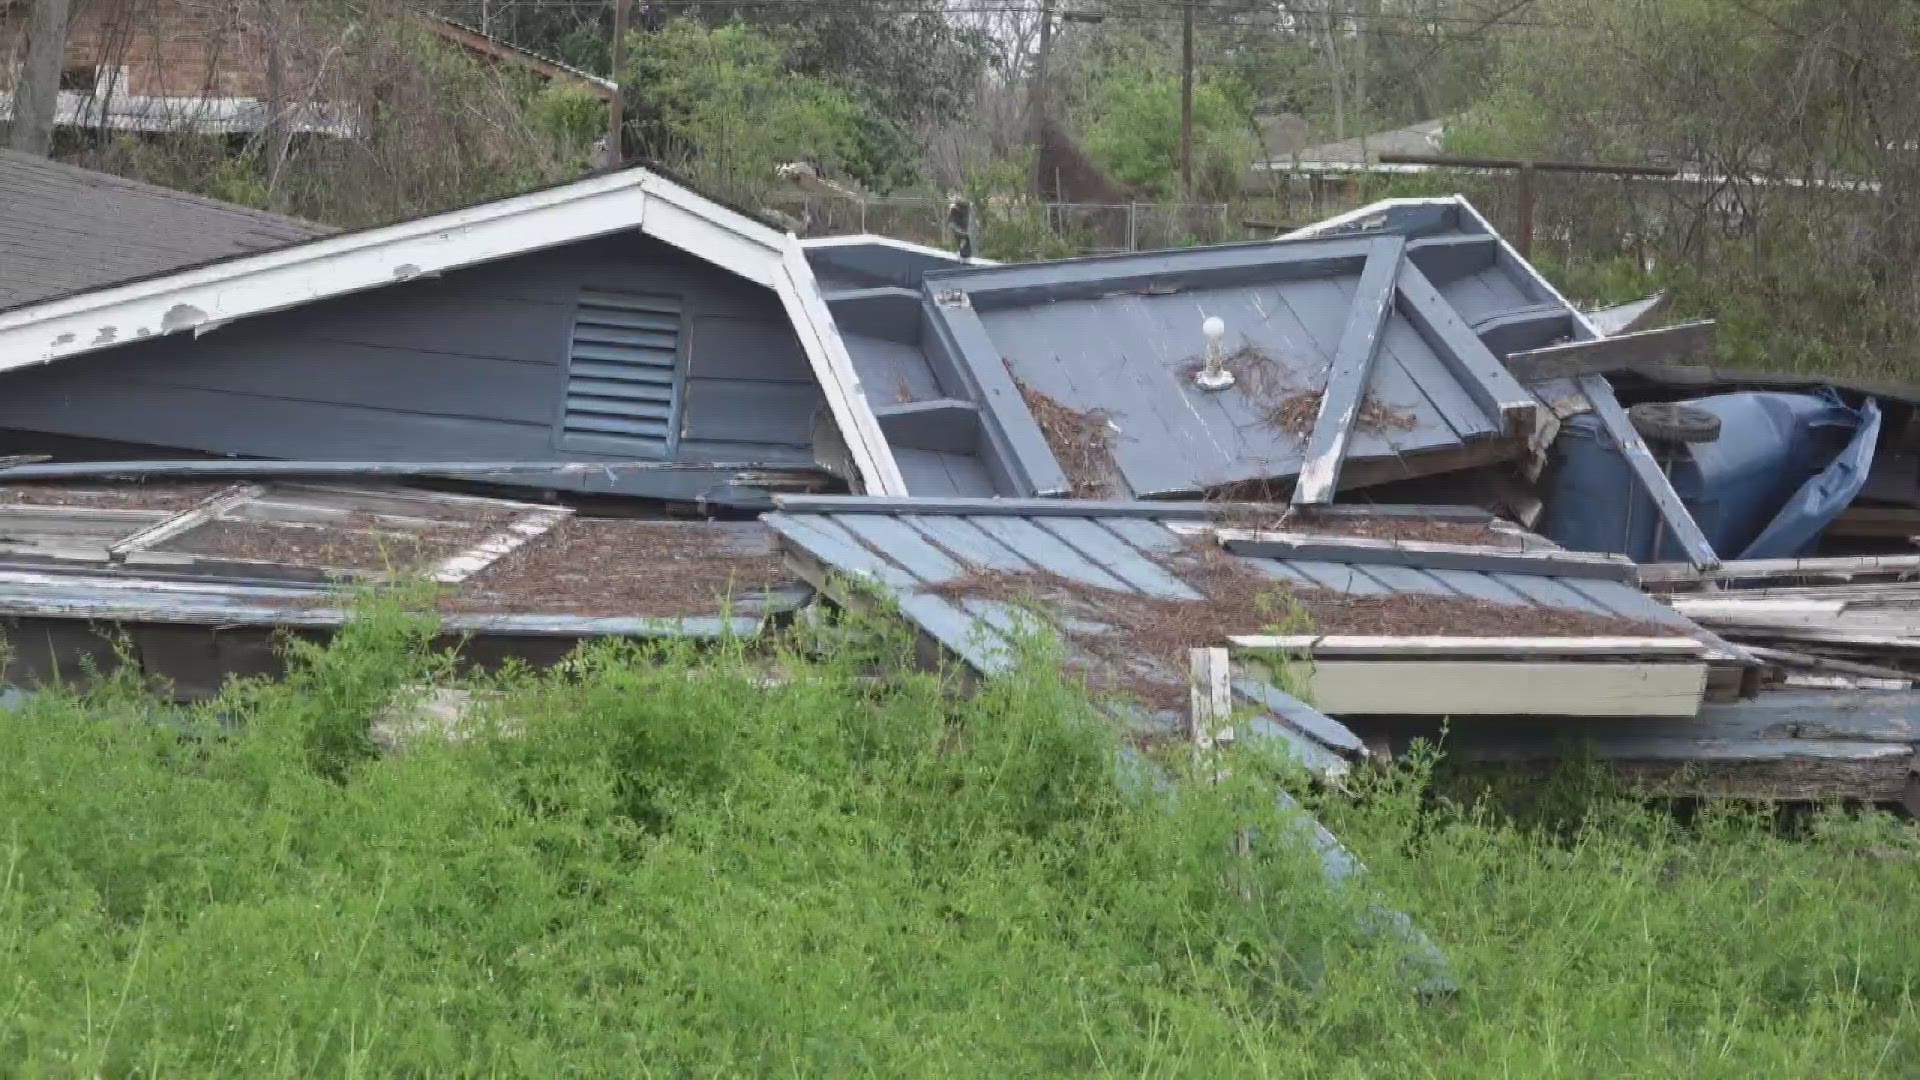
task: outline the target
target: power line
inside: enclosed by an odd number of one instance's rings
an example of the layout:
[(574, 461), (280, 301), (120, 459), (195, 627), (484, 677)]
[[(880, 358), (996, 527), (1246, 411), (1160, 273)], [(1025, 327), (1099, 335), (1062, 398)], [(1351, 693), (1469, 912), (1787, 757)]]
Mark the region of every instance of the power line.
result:
[[(1344, 9), (1299, 11), (1276, 8), (1258, 9), (1241, 6), (1230, 0), (1220, 3), (1195, 0), (1196, 18), (1219, 25), (1251, 26), (1251, 21), (1288, 21), (1302, 23), (1331, 19), (1346, 23), (1392, 23), (1437, 26), (1470, 26), (1485, 31), (1513, 28), (1601, 31), (1611, 29), (1600, 24), (1516, 17), (1503, 13), (1470, 15), (1348, 10)], [(875, 5), (854, 0), (672, 0), (670, 13), (694, 9), (820, 11), (874, 13)], [(988, 14), (1030, 14), (1036, 10), (1031, 0), (969, 0), (959, 4), (932, 3), (920, 8), (890, 8), (892, 13), (949, 15)], [(1140, 6), (1161, 8), (1160, 13), (1141, 9), (1086, 12), (1104, 21), (1151, 22), (1171, 21), (1178, 16), (1180, 0), (1135, 0)], [(610, 10), (610, 0), (506, 0), (502, 8)], [(1513, 13), (1527, 4), (1514, 4), (1506, 10)]]

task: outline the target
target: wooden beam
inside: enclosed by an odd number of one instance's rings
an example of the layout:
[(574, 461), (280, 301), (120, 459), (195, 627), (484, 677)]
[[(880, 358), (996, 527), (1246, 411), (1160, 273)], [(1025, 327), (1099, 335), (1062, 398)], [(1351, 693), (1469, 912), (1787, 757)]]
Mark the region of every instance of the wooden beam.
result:
[(1644, 564), (1639, 568), (1642, 584), (1693, 584), (1745, 580), (1773, 580), (1805, 577), (1851, 579), (1858, 576), (1877, 575), (1909, 575), (1920, 571), (1920, 555), (1892, 555), (1734, 561), (1703, 568), (1681, 564)]
[(1706, 653), (1706, 645), (1690, 637), (1517, 637), (1308, 635), (1232, 635), (1227, 639), (1234, 648), (1256, 651), (1278, 651), (1318, 657), (1416, 657), (1435, 656), (1539, 657), (1560, 656), (1698, 656)]
[(1444, 284), (1492, 266), (1497, 260), (1498, 241), (1491, 235), (1449, 234), (1412, 239), (1408, 244), (1407, 259), (1436, 284)]
[(1232, 715), (1232, 691), (1229, 653), (1225, 648), (1190, 648), (1190, 712), (1187, 718), (1187, 738), (1199, 753), (1211, 751), (1217, 743), (1233, 742)]
[[(1245, 513), (1280, 515), (1284, 510), (1269, 502), (1156, 501), (1144, 500), (1126, 501), (1019, 498), (892, 498), (857, 496), (780, 494), (773, 496), (779, 511), (791, 514), (861, 514), (953, 516), (1130, 518), (1199, 522)], [(1361, 519), (1387, 518), (1489, 524), (1495, 517), (1482, 507), (1445, 504), (1342, 504), (1315, 508), (1312, 513), (1320, 518)]]
[[(1631, 584), (1637, 582), (1637, 568), (1630, 560), (1615, 554), (1554, 550), (1534, 551), (1487, 546), (1324, 536), (1298, 533), (1219, 528), (1210, 530), (1227, 550), (1240, 555), (1265, 558), (1317, 560), (1362, 565), (1387, 565), (1613, 581)], [(1174, 531), (1192, 533), (1192, 526)]]
[(1734, 621), (1745, 619), (1801, 620), (1827, 622), (1839, 617), (1848, 607), (1848, 600), (1836, 599), (1749, 597), (1721, 592), (1671, 597), (1667, 604), (1680, 613), (1694, 619), (1724, 619)]
[(539, 509), (524, 515), (509, 524), (505, 530), (442, 562), (430, 575), (433, 581), (444, 584), (455, 584), (466, 581), (509, 553), (540, 537), (574, 514), (571, 508), (556, 507)]
[(1460, 383), (1473, 402), (1509, 436), (1530, 437), (1534, 432), (1539, 403), (1505, 368), (1417, 266), (1403, 266), (1398, 284), (1403, 313), (1435, 354)]
[(1918, 677), (1916, 673), (1890, 667), (1820, 656), (1789, 650), (1759, 646), (1748, 646), (1747, 651), (1752, 655), (1777, 667), (1789, 668), (1869, 678), (1910, 681)]
[(1593, 407), (1594, 412), (1653, 501), (1665, 524), (1696, 568), (1711, 569), (1720, 565), (1720, 559), (1673, 487), (1661, 466), (1634, 427), (1606, 379), (1598, 374), (1580, 377), (1578, 385)]
[(1716, 345), (1716, 323), (1710, 319), (1661, 328), (1510, 353), (1505, 364), (1517, 378), (1529, 382), (1594, 374), (1608, 375), (1634, 372), (1648, 365), (1712, 358)]
[(1362, 740), (1348, 728), (1265, 679), (1246, 677), (1235, 681), (1234, 688), (1237, 693), (1271, 712), (1273, 716), (1321, 745), (1361, 757), (1369, 756)]
[(1331, 715), (1468, 716), (1483, 715), (1665, 717), (1691, 717), (1698, 711), (1706, 688), (1705, 663), (1525, 662), (1463, 660), (1317, 660), (1308, 673), (1311, 700)]
[(171, 539), (215, 520), (227, 510), (260, 496), (265, 490), (257, 485), (237, 485), (204, 501), (197, 507), (173, 516), (150, 527), (139, 531), (109, 546), (108, 553), (113, 560), (121, 560), (131, 553), (155, 547)]
[(1301, 464), (1291, 501), (1295, 506), (1331, 504), (1337, 491), (1340, 468), (1369, 390), (1371, 375), (1387, 321), (1392, 313), (1406, 245), (1405, 237), (1395, 236), (1379, 238), (1370, 252), (1356, 288), (1355, 297), (1328, 372), (1317, 418)]

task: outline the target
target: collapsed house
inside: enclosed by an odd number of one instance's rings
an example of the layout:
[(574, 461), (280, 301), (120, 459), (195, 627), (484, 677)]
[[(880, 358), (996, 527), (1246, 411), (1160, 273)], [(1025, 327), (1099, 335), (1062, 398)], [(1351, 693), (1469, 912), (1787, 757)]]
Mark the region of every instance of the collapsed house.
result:
[[(91, 249), (35, 217), (0, 261), (0, 426), (0, 612), (16, 645), (6, 678), (33, 685), (128, 655), (190, 697), (214, 692), (225, 674), (271, 669), (271, 632), (321, 633), (341, 623), (340, 585), (423, 578), (440, 583), (443, 624), (476, 657), (554, 658), (589, 637), (749, 637), (818, 602), (897, 610), (939, 655), (990, 676), (1046, 636), (1141, 742), (1192, 737), (1201, 701), (1327, 778), (1438, 737), (1453, 761), (1535, 770), (1588, 754), (1665, 793), (1915, 801), (1910, 577), (1920, 556), (1832, 548), (1920, 536), (1914, 394), (1711, 371), (1711, 324), (1649, 329), (1654, 303), (1594, 316), (1571, 305), (1463, 199), (1389, 200), (1273, 241), (1003, 267), (871, 236), (802, 241), (649, 168), (632, 167), (396, 225), (339, 233), (182, 199), (174, 228), (126, 226), (142, 257), (61, 259)], [(1218, 685), (1199, 693), (1196, 649)], [(93, 198), (158, 200), (116, 188)]]

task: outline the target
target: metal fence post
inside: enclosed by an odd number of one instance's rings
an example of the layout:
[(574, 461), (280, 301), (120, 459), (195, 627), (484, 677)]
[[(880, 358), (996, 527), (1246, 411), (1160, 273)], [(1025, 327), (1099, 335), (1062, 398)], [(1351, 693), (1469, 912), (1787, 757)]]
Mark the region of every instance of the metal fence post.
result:
[(1138, 243), (1137, 212), (1138, 204), (1130, 201), (1128, 208), (1128, 251), (1134, 252), (1139, 250)]

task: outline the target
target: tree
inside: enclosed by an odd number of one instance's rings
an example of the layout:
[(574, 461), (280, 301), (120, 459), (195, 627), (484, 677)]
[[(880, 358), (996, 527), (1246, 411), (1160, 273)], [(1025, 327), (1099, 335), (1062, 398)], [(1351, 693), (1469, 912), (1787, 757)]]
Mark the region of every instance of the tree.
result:
[[(1180, 94), (1178, 79), (1169, 73), (1138, 69), (1118, 71), (1096, 81), (1086, 95), (1080, 111), (1088, 151), (1103, 169), (1144, 196), (1159, 199), (1174, 198), (1179, 188)], [(1214, 76), (1197, 83), (1193, 97), (1195, 194), (1205, 200), (1224, 200), (1236, 193), (1254, 154), (1248, 120), (1249, 99), (1245, 87), (1226, 76)]]
[(845, 84), (794, 72), (792, 58), (801, 43), (739, 23), (711, 29), (693, 20), (678, 19), (651, 33), (636, 35), (629, 78), (637, 111), (640, 141), (650, 156), (686, 162), (696, 171), (724, 186), (770, 182), (778, 165), (810, 159), (872, 187), (884, 188), (912, 174), (912, 149)]
[(18, 75), (14, 94), (10, 138), (11, 149), (45, 157), (49, 152), (56, 111), (59, 84), (67, 37), (69, 10), (68, 0), (33, 0), (30, 18), (27, 60)]

